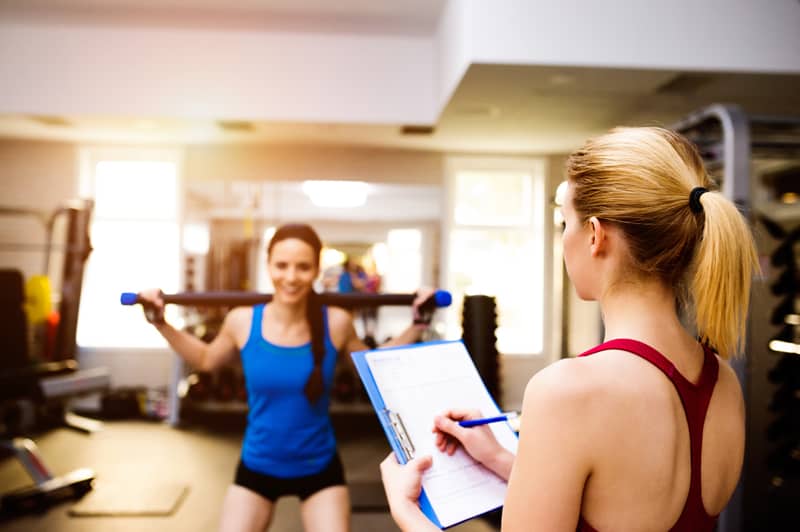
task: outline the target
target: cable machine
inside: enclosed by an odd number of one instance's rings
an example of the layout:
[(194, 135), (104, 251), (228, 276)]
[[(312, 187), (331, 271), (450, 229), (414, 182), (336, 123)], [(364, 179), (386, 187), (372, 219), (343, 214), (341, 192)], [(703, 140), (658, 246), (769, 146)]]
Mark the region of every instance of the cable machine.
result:
[[(55, 334), (48, 349), (39, 349), (37, 355), (47, 360), (63, 361), (76, 359), (76, 329), (85, 262), (92, 250), (89, 234), (89, 228), (94, 201), (86, 199), (68, 201), (53, 211), (0, 206), (0, 215), (7, 216), (36, 218), (43, 226), (45, 238), (44, 243), (2, 243), (0, 247), (3, 251), (28, 252), (42, 253), (43, 259), (42, 274), (28, 280), (26, 291), (29, 305), (28, 312), (30, 317), (44, 319), (53, 299), (58, 306), (55, 315), (57, 319), (54, 329)], [(53, 253), (61, 253), (63, 258), (59, 277), (56, 284), (57, 293), (51, 293), (51, 284), (49, 278)], [(54, 244), (54, 234), (59, 223), (63, 223), (63, 244)]]
[(798, 275), (800, 232), (800, 117), (786, 117), (749, 115), (735, 105), (713, 105), (691, 114), (672, 127), (698, 145), (709, 173), (718, 183), (723, 194), (735, 203), (752, 224), (762, 269), (762, 277), (754, 280), (747, 331), (746, 356), (731, 360), (742, 386), (746, 405), (746, 450), (741, 480), (731, 500), (719, 518), (718, 531), (800, 530), (800, 513), (796, 507), (800, 496), (800, 339), (797, 334), (800, 323), (800, 279)]

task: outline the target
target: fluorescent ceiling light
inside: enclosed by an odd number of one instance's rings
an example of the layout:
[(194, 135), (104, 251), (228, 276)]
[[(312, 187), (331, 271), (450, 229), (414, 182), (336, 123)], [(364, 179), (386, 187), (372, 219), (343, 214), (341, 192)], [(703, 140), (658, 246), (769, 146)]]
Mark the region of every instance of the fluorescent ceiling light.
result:
[(367, 183), (359, 181), (329, 181), (309, 180), (303, 182), (302, 190), (309, 198), (313, 204), (319, 207), (344, 208), (348, 208), (361, 206), (366, 203), (369, 187)]

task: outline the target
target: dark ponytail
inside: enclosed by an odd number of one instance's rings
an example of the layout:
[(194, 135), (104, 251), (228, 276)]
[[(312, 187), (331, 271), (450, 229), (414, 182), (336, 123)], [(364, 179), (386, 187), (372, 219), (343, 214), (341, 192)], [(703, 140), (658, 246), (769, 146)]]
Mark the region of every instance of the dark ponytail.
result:
[[(311, 404), (315, 404), (324, 393), (324, 384), (322, 372), (322, 363), (325, 355), (323, 310), (318, 294), (312, 289), (307, 298), (306, 317), (311, 334), (311, 343), (313, 358), (313, 368), (304, 387), (304, 393)], [(322, 248), (321, 240), (312, 227), (306, 224), (285, 224), (277, 229), (270, 241), (266, 251), (270, 253), (274, 245), (283, 240), (292, 238), (301, 240), (311, 246), (314, 251), (317, 265), (319, 267), (319, 259)]]
[(323, 312), (318, 294), (312, 290), (309, 294), (307, 301), (306, 316), (311, 332), (311, 343), (313, 358), (313, 366), (312, 371), (304, 387), (304, 393), (311, 404), (315, 404), (323, 394), (324, 390), (324, 385), (322, 373), (322, 363), (325, 355), (324, 336)]

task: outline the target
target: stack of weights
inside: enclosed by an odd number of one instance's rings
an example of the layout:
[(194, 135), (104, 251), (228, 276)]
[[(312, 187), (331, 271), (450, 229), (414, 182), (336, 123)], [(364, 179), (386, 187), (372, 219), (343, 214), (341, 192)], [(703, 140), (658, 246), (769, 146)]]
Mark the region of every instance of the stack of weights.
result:
[(770, 341), (769, 346), (776, 359), (772, 368), (767, 374), (767, 378), (774, 387), (769, 406), (772, 417), (767, 429), (767, 439), (771, 443), (766, 465), (770, 474), (772, 502), (783, 511), (791, 511), (800, 486), (800, 356), (798, 352), (800, 341), (798, 333), (800, 322), (797, 304), (800, 293), (800, 270), (795, 249), (800, 242), (800, 225), (789, 231), (767, 220), (761, 219), (769, 233), (780, 242), (771, 254), (770, 261), (772, 268), (781, 273), (772, 279), (770, 287), (773, 294), (782, 298), (771, 314), (771, 323), (781, 329)]
[[(2, 346), (2, 356), (0, 362), (2, 369), (14, 369), (28, 366), (31, 362), (29, 356), (30, 349), (27, 333), (27, 318), (25, 310), (24, 278), (21, 271), (12, 269), (0, 269), (0, 346)], [(7, 378), (2, 380), (6, 386), (22, 384), (21, 379), (19, 383)], [(25, 330), (25, 335), (19, 332)], [(8, 391), (10, 395), (15, 392)]]
[(495, 298), (483, 295), (464, 296), (462, 329), (462, 339), (476, 366), (479, 373), (492, 397), (500, 404), (501, 392), (499, 384), (499, 360), (496, 345), (496, 338), (497, 318)]

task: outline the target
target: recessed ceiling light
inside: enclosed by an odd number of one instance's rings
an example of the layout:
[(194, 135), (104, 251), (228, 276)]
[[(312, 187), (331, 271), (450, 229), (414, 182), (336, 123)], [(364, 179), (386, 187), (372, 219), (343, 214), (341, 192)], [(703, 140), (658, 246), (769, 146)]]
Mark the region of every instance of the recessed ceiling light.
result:
[(563, 86), (572, 84), (575, 82), (575, 78), (573, 76), (566, 74), (554, 74), (549, 77), (548, 80), (551, 85), (558, 86)]
[(133, 125), (139, 129), (155, 129), (158, 127), (158, 123), (156, 121), (147, 119), (139, 119), (134, 121)]
[(238, 132), (248, 132), (252, 131), (256, 128), (253, 123), (249, 121), (233, 120), (220, 120), (216, 122), (220, 128), (227, 131)]
[(34, 121), (47, 126), (66, 127), (71, 127), (72, 123), (62, 117), (53, 115), (32, 115), (28, 117)]
[(500, 115), (500, 108), (494, 105), (488, 104), (465, 104), (455, 107), (455, 114), (461, 117), (476, 118), (494, 118)]
[(434, 130), (434, 126), (420, 125), (406, 125), (401, 127), (401, 133), (404, 135), (428, 135), (433, 134)]
[(303, 182), (302, 189), (314, 205), (321, 207), (342, 208), (348, 208), (361, 206), (366, 203), (369, 187), (367, 183), (359, 181), (336, 181), (308, 180)]

